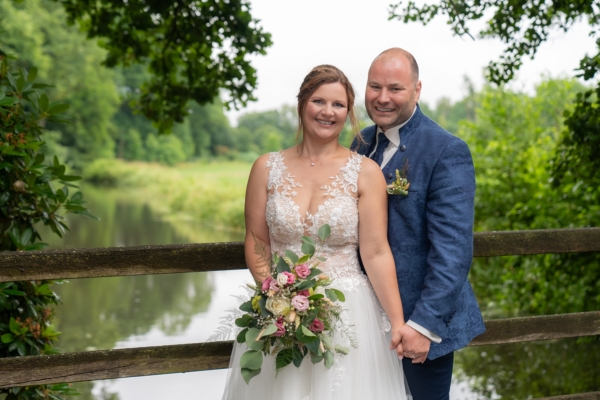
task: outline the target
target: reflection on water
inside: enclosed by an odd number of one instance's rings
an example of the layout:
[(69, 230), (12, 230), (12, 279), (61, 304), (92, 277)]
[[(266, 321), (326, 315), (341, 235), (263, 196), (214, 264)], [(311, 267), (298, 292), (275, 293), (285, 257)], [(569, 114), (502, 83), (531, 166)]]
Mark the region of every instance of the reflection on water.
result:
[[(189, 273), (182, 274), (76, 279), (55, 287), (64, 303), (56, 309), (55, 322), (58, 330), (62, 332), (58, 345), (61, 352), (71, 352), (119, 347), (117, 343), (131, 337), (141, 338), (153, 329), (166, 336), (176, 337), (184, 334), (194, 316), (207, 311), (214, 288), (212, 273)], [(100, 221), (70, 214), (68, 221), (69, 230), (62, 240), (44, 227), (39, 230), (43, 238), (53, 248), (80, 248), (231, 241), (240, 241), (242, 236), (239, 232), (227, 232), (204, 228), (195, 221), (167, 221), (137, 194), (114, 190), (100, 189), (87, 186), (85, 190), (85, 197), (93, 214), (99, 217)], [(79, 399), (91, 399), (92, 382), (75, 384), (84, 395)], [(103, 388), (98, 397), (116, 400), (119, 396)], [(138, 345), (150, 345), (140, 339)]]

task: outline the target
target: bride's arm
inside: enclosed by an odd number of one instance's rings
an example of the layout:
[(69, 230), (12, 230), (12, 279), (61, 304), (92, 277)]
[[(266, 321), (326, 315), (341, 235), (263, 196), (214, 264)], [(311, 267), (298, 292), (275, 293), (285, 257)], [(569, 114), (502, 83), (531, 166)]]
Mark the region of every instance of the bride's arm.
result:
[(395, 339), (399, 341), (399, 330), (405, 323), (398, 285), (394, 260), (387, 238), (388, 214), (386, 183), (378, 165), (370, 159), (364, 158), (358, 182), (359, 236), (359, 247), (362, 260), (372, 286), (392, 325), (392, 344)]
[(244, 246), (246, 264), (256, 282), (259, 283), (266, 279), (270, 274), (270, 259), (271, 257), (269, 235), (266, 219), (267, 187), (268, 173), (266, 166), (268, 154), (259, 157), (254, 164), (250, 173), (246, 192), (245, 205), (245, 218), (246, 232)]

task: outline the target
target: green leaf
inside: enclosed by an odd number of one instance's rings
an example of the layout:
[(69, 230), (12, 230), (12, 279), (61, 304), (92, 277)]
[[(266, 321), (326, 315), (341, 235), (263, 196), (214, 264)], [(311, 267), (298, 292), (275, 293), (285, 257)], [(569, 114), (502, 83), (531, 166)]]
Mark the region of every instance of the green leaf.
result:
[(328, 289), (331, 290), (335, 293), (338, 300), (342, 302), (345, 302), (345, 295), (340, 290), (334, 289)]
[(295, 264), (296, 264), (298, 260), (298, 256), (293, 252), (289, 250), (286, 250), (285, 253), (286, 257), (290, 259), (294, 265)]
[(349, 349), (345, 347), (338, 344), (336, 345), (335, 346), (335, 350), (336, 352), (341, 354), (346, 355), (349, 353)]
[(314, 353), (312, 353), (311, 356), (311, 362), (314, 364), (316, 364), (322, 361), (323, 360), (323, 356), (322, 355), (318, 355)]
[(311, 272), (307, 278), (305, 279), (310, 279), (314, 278), (319, 275), (322, 274), (322, 271), (317, 268), (313, 268), (311, 271)]
[(277, 330), (277, 326), (274, 324), (270, 324), (265, 330), (264, 334), (263, 332), (263, 337), (266, 336), (268, 336), (276, 332)]
[(334, 362), (334, 354), (330, 351), (326, 351), (324, 354), (324, 364), (327, 369), (329, 369), (333, 366)]
[(307, 330), (311, 335), (305, 335), (303, 329), (298, 329), (296, 332), (296, 338), (301, 342), (305, 344), (309, 343), (318, 339), (316, 336), (302, 325), (301, 326), (301, 327)]
[(333, 345), (333, 339), (328, 335), (324, 333), (321, 335), (321, 339), (326, 350), (333, 350), (334, 346)]
[(319, 228), (318, 235), (321, 240), (324, 241), (330, 236), (331, 230), (329, 225), (328, 224), (324, 224)]
[(262, 318), (263, 317), (268, 317), (272, 315), (266, 308), (266, 305), (267, 297), (263, 295), (259, 301), (259, 304)]
[(315, 286), (316, 285), (316, 281), (314, 279), (310, 279), (310, 280), (303, 281), (301, 282), (296, 286), (295, 287), (299, 290), (303, 290), (311, 288)]
[(277, 264), (276, 270), (278, 273), (287, 272), (291, 272), (291, 271), (288, 265), (284, 259), (282, 258), (280, 258)]
[(302, 236), (301, 239), (303, 243), (307, 243), (312, 245), (315, 246), (315, 243), (313, 239), (307, 236)]
[(314, 294), (308, 297), (309, 300), (316, 300), (320, 299), (324, 297), (324, 295), (320, 294)]
[(326, 295), (330, 300), (334, 302), (338, 300), (338, 298), (335, 290), (333, 289), (325, 289), (325, 293)]
[(244, 328), (237, 336), (236, 339), (237, 343), (245, 343), (245, 336), (248, 331), (248, 328)]
[(276, 357), (276, 369), (279, 370), (285, 367), (291, 363), (293, 359), (293, 353), (292, 349), (284, 349), (279, 352)]
[(43, 93), (40, 97), (39, 100), (39, 106), (40, 110), (44, 112), (48, 110), (49, 106), (49, 100), (46, 94)]
[(250, 350), (245, 352), (242, 356), (240, 360), (240, 364), (241, 368), (245, 368), (249, 369), (254, 370), (261, 368), (263, 360), (263, 356), (261, 351)]
[(301, 249), (304, 254), (309, 255), (309, 257), (314, 255), (315, 250), (315, 246), (314, 246), (311, 244), (305, 242), (304, 244), (303, 242)]
[(22, 245), (28, 245), (32, 237), (33, 233), (30, 227), (22, 233), (20, 241)]
[(25, 343), (21, 341), (16, 341), (17, 345), (16, 347), (18, 352), (20, 356), (26, 356), (27, 354), (26, 350)]
[(250, 328), (246, 334), (245, 337), (246, 346), (252, 350), (261, 351), (264, 346), (264, 340), (256, 340), (259, 334), (260, 334), (260, 330), (256, 328)]
[(299, 264), (303, 264), (310, 260), (311, 256), (310, 254), (306, 254), (299, 258), (299, 259), (297, 263), (299, 266)]
[(307, 353), (296, 346), (294, 346), (292, 350), (293, 350), (293, 362), (296, 367), (300, 367), (302, 361)]
[(14, 105), (19, 102), (18, 98), (12, 97), (6, 97), (0, 100), (0, 106), (7, 106), (9, 107)]
[(241, 310), (249, 313), (253, 313), (254, 311), (254, 309), (252, 307), (252, 299), (241, 304), (239, 308)]
[(69, 182), (74, 181), (81, 180), (81, 178), (80, 176), (70, 175), (62, 175), (61, 177), (60, 175), (60, 180), (63, 181)]
[(32, 82), (36, 79), (38, 72), (37, 68), (36, 67), (32, 67), (30, 68), (29, 68), (27, 80), (28, 82)]
[(247, 327), (253, 319), (253, 317), (247, 314), (244, 314), (242, 317), (238, 318), (235, 320), (235, 324), (239, 327)]
[(320, 257), (322, 256), (318, 257), (317, 258), (317, 259), (323, 262), (327, 261), (327, 258), (325, 257)]
[(302, 332), (305, 336), (312, 337), (316, 337), (316, 335), (305, 326), (303, 325), (301, 325), (301, 328)]
[(0, 341), (5, 344), (10, 343), (14, 340), (14, 335), (10, 333), (5, 333), (0, 337)]
[(27, 293), (18, 290), (14, 290), (10, 289), (8, 290), (4, 290), (4, 293), (11, 295), (18, 296), (25, 296), (26, 294)]
[(316, 354), (320, 356), (322, 355), (322, 352), (320, 346), (320, 341), (318, 337), (313, 341), (305, 344), (307, 348), (311, 353)]
[(53, 104), (48, 110), (48, 113), (51, 114), (58, 114), (62, 113), (66, 111), (70, 108), (70, 105), (65, 103), (55, 103), (57, 104)]
[(261, 371), (261, 368), (255, 369), (242, 368), (241, 371), (242, 376), (247, 385), (249, 382), (253, 377), (258, 375)]

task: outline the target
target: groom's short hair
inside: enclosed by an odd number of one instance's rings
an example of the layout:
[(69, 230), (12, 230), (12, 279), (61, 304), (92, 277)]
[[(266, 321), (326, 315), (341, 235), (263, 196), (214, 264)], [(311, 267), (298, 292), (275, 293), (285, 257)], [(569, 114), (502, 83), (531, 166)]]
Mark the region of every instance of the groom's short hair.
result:
[(419, 81), (419, 68), (415, 58), (411, 53), (401, 48), (394, 47), (385, 50), (382, 52), (374, 59), (372, 64), (378, 59), (383, 56), (390, 56), (394, 55), (401, 54), (408, 60), (411, 70), (413, 79), (415, 84)]

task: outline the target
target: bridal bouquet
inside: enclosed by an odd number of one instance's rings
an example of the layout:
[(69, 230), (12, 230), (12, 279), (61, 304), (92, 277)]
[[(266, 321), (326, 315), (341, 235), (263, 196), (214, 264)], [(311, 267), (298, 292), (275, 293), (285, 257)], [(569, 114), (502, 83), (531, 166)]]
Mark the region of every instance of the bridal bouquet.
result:
[[(243, 328), (236, 338), (238, 343), (246, 343), (249, 350), (242, 355), (240, 362), (241, 373), (247, 384), (252, 378), (260, 373), (264, 355), (274, 355), (277, 372), (292, 363), (298, 368), (305, 356), (310, 356), (313, 364), (323, 361), (326, 368), (330, 368), (334, 361), (334, 352), (348, 355), (349, 349), (333, 343), (333, 335), (336, 324), (340, 319), (341, 307), (337, 302), (345, 301), (344, 293), (331, 287), (332, 280), (316, 267), (326, 259), (317, 255), (315, 242), (307, 236), (302, 236), (302, 256), (286, 249), (284, 257), (273, 255), (272, 276), (264, 280), (261, 286), (249, 286), (254, 292), (252, 298), (239, 307), (245, 313), (235, 320), (236, 325)], [(330, 234), (330, 225), (322, 225), (318, 231), (322, 244)]]

